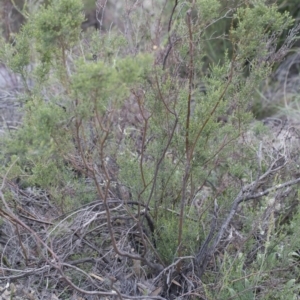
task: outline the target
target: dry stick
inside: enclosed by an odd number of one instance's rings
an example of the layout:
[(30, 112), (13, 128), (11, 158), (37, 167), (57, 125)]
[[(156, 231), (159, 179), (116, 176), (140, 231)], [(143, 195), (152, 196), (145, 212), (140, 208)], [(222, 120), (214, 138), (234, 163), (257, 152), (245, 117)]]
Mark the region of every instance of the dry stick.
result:
[[(29, 14), (27, 13), (26, 12), (26, 4), (24, 4), (22, 10), (17, 6), (19, 5), (16, 5), (15, 0), (11, 0), (11, 2), (13, 5), (14, 9), (24, 17), (24, 19), (28, 20), (27, 19), (29, 18)], [(24, 2), (27, 3), (27, 2), (28, 1)]]
[(95, 288), (99, 288), (98, 287), (95, 281), (91, 276), (91, 273), (87, 273), (83, 270), (82, 269), (75, 266), (74, 264), (62, 263), (61, 265), (64, 267), (68, 267), (69, 269), (73, 269), (77, 271), (78, 273), (82, 273), (85, 277), (87, 277)]
[(193, 256), (186, 256), (184, 257), (180, 257), (173, 263), (167, 267), (162, 270), (153, 280), (154, 283), (165, 273), (170, 269), (175, 266), (177, 266), (179, 262), (185, 259), (192, 259), (192, 260), (196, 258)]
[(32, 275), (32, 274), (35, 275), (39, 272), (42, 272), (49, 271), (50, 267), (49, 265), (46, 265), (40, 268), (36, 268), (28, 270), (21, 270), (6, 268), (1, 267), (1, 270), (9, 272), (17, 272), (21, 273), (17, 275), (4, 276), (0, 276), (0, 280), (11, 280), (20, 279), (27, 276)]
[(16, 223), (15, 225), (18, 238), (19, 244), (21, 246), (23, 254), (24, 254), (25, 260), (25, 264), (27, 267), (28, 263), (28, 255), (23, 243), (21, 239), (21, 238), (18, 226)]
[(91, 295), (107, 296), (111, 296), (115, 297), (117, 296), (122, 300), (123, 298), (123, 297), (127, 299), (134, 299), (138, 300), (147, 299), (153, 299), (166, 300), (165, 298), (157, 296), (140, 296), (134, 297), (136, 296), (123, 295), (118, 291), (117, 291), (115, 287), (112, 286), (112, 290), (114, 290), (114, 292), (108, 293), (109, 292), (90, 291), (84, 290), (76, 286), (68, 277), (64, 276), (63, 276), (62, 280), (63, 279), (72, 287), (77, 291), (84, 294)]
[[(62, 279), (70, 286), (77, 291), (83, 294), (92, 295), (110, 296), (114, 297), (118, 295), (121, 300), (123, 300), (123, 297), (116, 292), (108, 292), (92, 291), (88, 291), (80, 288), (73, 283), (68, 277), (64, 275), (61, 269), (58, 269), (58, 270), (62, 275)], [(126, 296), (127, 298), (129, 297), (127, 296)]]
[(19, 214), (20, 216), (26, 219), (40, 223), (50, 225), (54, 225), (54, 223), (46, 221), (41, 220), (26, 216), (22, 214)]
[[(9, 219), (13, 220), (13, 219), (9, 214), (10, 212), (10, 214), (14, 216), (13, 212), (12, 211), (5, 200), (2, 190), (4, 189), (5, 182), (8, 174), (13, 166), (17, 161), (20, 158), (17, 158), (11, 165), (8, 169), (3, 179), (0, 189), (0, 196), (5, 207), (9, 213), (6, 213), (6, 212), (1, 209), (0, 211), (1, 215), (5, 218), (6, 215), (9, 216)], [(26, 264), (27, 266), (28, 262), (28, 256), (25, 248), (21, 240), (20, 234), (19, 231), (18, 226), (15, 222), (11, 222), (15, 225), (19, 243), (21, 247), (25, 258)]]
[(282, 184), (279, 184), (265, 190), (261, 192), (257, 193), (253, 195), (246, 196), (241, 202), (251, 200), (256, 199), (269, 194), (271, 192), (276, 191), (280, 189), (294, 185), (300, 182), (300, 176), (299, 178), (292, 180), (289, 181)]
[[(41, 253), (40, 246), (41, 245), (43, 245), (49, 252), (55, 261), (56, 259), (57, 263), (59, 260), (55, 253), (53, 252), (51, 248), (47, 245), (42, 240), (37, 234), (35, 231), (34, 231), (19, 219), (11, 212), (12, 213), (5, 212), (4, 210), (0, 209), (0, 214), (10, 222), (14, 223), (14, 222), (18, 224), (29, 231), (34, 236), (37, 241), (38, 252)], [(4, 196), (1, 189), (0, 190), (0, 197), (3, 203), (6, 203)], [(45, 259), (49, 262), (47, 258)]]
[[(58, 270), (64, 280), (72, 287), (78, 291), (82, 293), (93, 295), (114, 296), (116, 296), (116, 293), (118, 294), (120, 299), (122, 300), (123, 299), (120, 293), (119, 293), (114, 287), (115, 293), (103, 292), (91, 292), (81, 289), (71, 282), (64, 273), (61, 268), (61, 264), (58, 257), (49, 246), (45, 243), (43, 241), (33, 230), (20, 220), (11, 212), (10, 214), (0, 209), (0, 214), (11, 222), (12, 221), (18, 224), (29, 231), (35, 238), (38, 242), (38, 246), (40, 249), (40, 245), (44, 246), (51, 255), (54, 261), (51, 261), (45, 257), (45, 260), (53, 267), (57, 270)], [(0, 197), (5, 206), (9, 207), (8, 206), (4, 197), (2, 190), (4, 186), (4, 180), (0, 188)], [(4, 178), (7, 176), (7, 173)]]
[[(103, 21), (105, 13), (106, 6), (107, 4), (107, 0), (104, 0), (104, 2), (102, 5), (103, 0), (98, 0), (96, 3), (96, 18), (99, 23), (100, 27), (100, 33), (103, 28)], [(99, 20), (99, 15), (102, 8), (102, 12), (101, 17)]]

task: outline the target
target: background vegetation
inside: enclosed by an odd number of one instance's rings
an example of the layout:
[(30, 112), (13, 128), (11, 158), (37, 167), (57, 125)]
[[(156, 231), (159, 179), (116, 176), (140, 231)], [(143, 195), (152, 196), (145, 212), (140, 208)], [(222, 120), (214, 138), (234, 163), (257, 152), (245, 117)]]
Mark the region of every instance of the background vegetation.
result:
[[(56, 1), (4, 1), (1, 5), (3, 16), (3, 46), (0, 50), (2, 99), (4, 104), (13, 103), (19, 107), (17, 113), (10, 105), (3, 115), (0, 146), (1, 174), (1, 279), (16, 283), (7, 290), (11, 297), (24, 297), (26, 285), (35, 291), (36, 299), (71, 299), (109, 299), (297, 299), (299, 295), (299, 237), (297, 229), (300, 224), (298, 209), (299, 157), (299, 135), (294, 116), (298, 114), (296, 83), (298, 79), (296, 51), (288, 56), (296, 42), (300, 27), (287, 11), (287, 2), (253, 1), (125, 1), (121, 4), (104, 1), (57, 0)], [(297, 9), (289, 1), (288, 8), (293, 16), (297, 17)], [(270, 93), (275, 99), (269, 106)]]

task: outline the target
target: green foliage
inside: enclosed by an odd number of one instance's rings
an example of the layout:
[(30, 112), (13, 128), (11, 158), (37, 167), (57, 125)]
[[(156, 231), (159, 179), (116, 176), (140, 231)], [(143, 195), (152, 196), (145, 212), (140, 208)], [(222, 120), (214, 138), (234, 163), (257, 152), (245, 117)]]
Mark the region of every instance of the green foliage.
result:
[(81, 118), (87, 118), (94, 114), (93, 108), (96, 108), (99, 112), (104, 113), (112, 103), (119, 106), (122, 99), (129, 95), (129, 88), (132, 83), (138, 84), (139, 81), (143, 79), (144, 73), (147, 69), (151, 61), (151, 57), (144, 55), (145, 56), (136, 57), (134, 60), (130, 58), (121, 59), (117, 61), (115, 66), (110, 64), (105, 64), (101, 61), (93, 63), (87, 63), (83, 61), (79, 61), (76, 67), (76, 73), (71, 78), (71, 86), (74, 97), (78, 98), (80, 102), (76, 109), (76, 111)]
[(41, 7), (33, 22), (32, 34), (35, 39), (39, 49), (43, 53), (49, 52), (57, 49), (57, 47), (66, 50), (73, 46), (78, 40), (80, 32), (80, 26), (83, 21), (83, 6), (81, 1), (77, 0), (53, 0), (49, 5)]
[(198, 15), (199, 18), (201, 23), (206, 24), (212, 22), (212, 20), (213, 20), (219, 16), (219, 11), (221, 7), (221, 3), (217, 0), (210, 1), (208, 0), (197, 0), (195, 4), (195, 9), (197, 9)]
[[(159, 216), (157, 224), (157, 229), (155, 235), (157, 246), (157, 250), (162, 258), (166, 264), (170, 264), (175, 261), (178, 254), (178, 246), (177, 242), (178, 232), (178, 217), (172, 212), (166, 212)], [(204, 238), (201, 226), (199, 226), (198, 221), (193, 213), (186, 217), (186, 221), (184, 225), (183, 231), (183, 235), (182, 246), (183, 250), (182, 254), (183, 256), (194, 255), (201, 244)]]
[(28, 35), (26, 31), (26, 28), (23, 28), (21, 32), (18, 35), (16, 39), (16, 44), (13, 48), (13, 46), (5, 43), (5, 48), (1, 50), (4, 57), (3, 61), (8, 63), (9, 66), (14, 72), (26, 75), (24, 74), (26, 66), (30, 63), (30, 61), (29, 42)]
[(267, 37), (271, 34), (278, 34), (289, 27), (293, 22), (292, 18), (289, 16), (288, 11), (282, 14), (277, 11), (278, 9), (276, 5), (269, 6), (259, 1), (254, 7), (241, 8), (237, 9), (237, 13), (233, 16), (237, 21), (237, 26), (231, 30), (230, 34), (238, 46), (238, 59), (248, 59), (252, 58), (256, 51), (260, 51), (259, 55), (257, 55), (257, 59), (264, 57), (269, 49), (265, 48), (264, 45), (267, 41)]

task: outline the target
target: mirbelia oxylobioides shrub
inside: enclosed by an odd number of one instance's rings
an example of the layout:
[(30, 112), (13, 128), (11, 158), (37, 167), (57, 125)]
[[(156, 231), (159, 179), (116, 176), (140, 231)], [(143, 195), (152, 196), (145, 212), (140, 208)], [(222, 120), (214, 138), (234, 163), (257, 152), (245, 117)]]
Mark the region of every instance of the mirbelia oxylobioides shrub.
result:
[[(41, 6), (35, 15), (31, 15), (12, 45), (6, 43), (1, 52), (1, 62), (24, 79), (20, 99), (23, 106), (23, 123), (17, 131), (9, 133), (2, 146), (3, 182), (1, 189), (2, 206), (0, 212), (6, 223), (23, 230), (8, 241), (7, 250), (14, 242), (25, 269), (32, 268), (48, 277), (54, 289), (65, 287), (65, 298), (73, 291), (95, 297), (100, 296), (126, 298), (137, 296), (159, 299), (230, 299), (240, 294), (247, 299), (271, 297), (272, 270), (287, 261), (285, 243), (289, 244), (295, 232), (286, 225), (291, 206), (297, 209), (295, 184), (300, 181), (297, 169), (299, 163), (297, 138), (292, 126), (280, 125), (275, 133), (263, 124), (254, 122), (251, 106), (255, 89), (272, 71), (273, 65), (282, 59), (293, 43), (300, 26), (290, 30), (282, 46), (277, 48), (277, 38), (294, 23), (287, 13), (278, 13), (276, 5), (268, 6), (266, 1), (249, 1), (231, 8), (216, 0), (152, 4), (152, 11), (138, 1), (127, 1), (123, 8), (122, 31), (117, 28), (81, 33), (83, 18), (81, 0), (54, 0)], [(291, 273), (282, 271), (281, 292), (289, 285), (291, 295), (298, 288)], [(8, 269), (5, 278), (13, 278), (19, 264), (3, 249)], [(221, 43), (225, 45), (218, 61), (212, 62), (210, 48)], [(225, 31), (218, 25), (227, 20), (229, 29)], [(57, 274), (65, 281), (57, 284)], [(40, 231), (36, 225), (41, 223), (45, 227)], [(45, 288), (44, 281), (37, 289)], [(210, 31), (216, 27), (216, 35)]]

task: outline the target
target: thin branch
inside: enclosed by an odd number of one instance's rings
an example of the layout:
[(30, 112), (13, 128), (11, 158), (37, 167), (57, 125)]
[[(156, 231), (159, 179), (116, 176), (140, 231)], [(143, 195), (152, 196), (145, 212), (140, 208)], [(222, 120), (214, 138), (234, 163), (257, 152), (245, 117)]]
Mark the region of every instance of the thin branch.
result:
[(163, 62), (163, 68), (161, 69), (165, 70), (166, 64), (167, 59), (171, 50), (173, 46), (171, 38), (171, 29), (173, 16), (175, 12), (176, 8), (178, 4), (178, 0), (175, 0), (174, 6), (173, 6), (169, 21), (168, 26), (168, 49), (164, 57)]
[(190, 56), (189, 69), (189, 74), (188, 78), (189, 82), (188, 89), (187, 113), (186, 118), (186, 127), (185, 136), (186, 142), (185, 140), (186, 146), (186, 154), (187, 160), (189, 160), (190, 162), (191, 157), (189, 141), (189, 131), (190, 123), (191, 109), (192, 93), (193, 81), (193, 77), (194, 61), (193, 63), (194, 55), (193, 36), (192, 27), (191, 12), (191, 8), (187, 13), (187, 19), (189, 35), (189, 52)]
[(206, 118), (199, 131), (190, 150), (191, 154), (190, 152), (191, 157), (193, 153), (197, 143), (202, 133), (208, 122), (214, 114), (217, 108), (225, 95), (226, 92), (228, 88), (232, 81), (233, 76), (233, 72), (234, 68), (235, 57), (234, 57), (231, 63), (231, 68), (229, 76), (225, 87), (218, 100), (212, 109), (207, 118)]
[(171, 264), (167, 267), (162, 270), (153, 280), (153, 282), (155, 282), (164, 274), (169, 270), (178, 265), (178, 263), (182, 261), (183, 260), (187, 259), (191, 259), (193, 260), (196, 258), (193, 256), (185, 256), (183, 257), (179, 257), (175, 262)]
[(14, 280), (23, 278), (34, 274), (36, 275), (37, 273), (49, 271), (50, 267), (51, 269), (50, 265), (44, 265), (43, 267), (39, 268), (28, 269), (23, 271), (24, 270), (19, 270), (7, 268), (1, 267), (2, 272), (3, 271), (10, 272), (15, 272), (20, 273), (16, 275), (12, 275), (0, 276), (0, 280)]
[(285, 183), (276, 185), (265, 190), (261, 192), (257, 193), (253, 195), (250, 195), (244, 198), (241, 202), (256, 199), (267, 195), (271, 192), (277, 191), (277, 190), (294, 185), (300, 182), (300, 176), (299, 178), (286, 182)]

